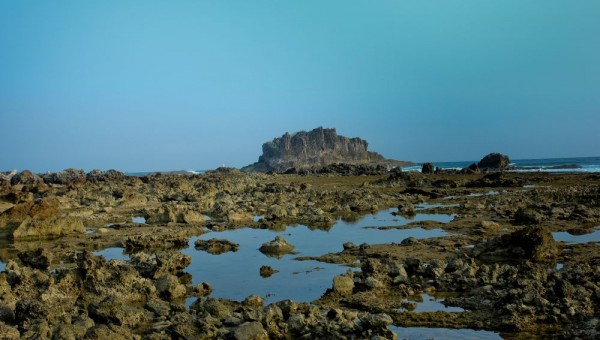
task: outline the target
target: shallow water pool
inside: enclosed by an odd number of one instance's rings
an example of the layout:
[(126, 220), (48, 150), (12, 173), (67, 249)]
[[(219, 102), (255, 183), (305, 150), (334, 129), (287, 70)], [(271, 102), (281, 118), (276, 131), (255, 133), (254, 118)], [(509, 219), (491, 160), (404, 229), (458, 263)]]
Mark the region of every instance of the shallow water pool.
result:
[(391, 330), (398, 335), (398, 339), (412, 339), (416, 340), (425, 339), (461, 339), (466, 340), (473, 339), (471, 340), (479, 339), (488, 340), (503, 339), (499, 334), (494, 332), (481, 330), (463, 329), (436, 328), (418, 327), (403, 327), (391, 326), (390, 329)]
[(97, 251), (94, 251), (93, 254), (97, 256), (102, 256), (108, 261), (115, 259), (118, 260), (129, 260), (129, 256), (125, 253), (123, 248), (116, 247), (112, 247)]
[[(388, 209), (365, 217), (355, 222), (346, 222), (339, 220), (330, 230), (311, 229), (305, 226), (291, 226), (282, 231), (245, 228), (220, 232), (210, 232), (191, 239), (188, 248), (182, 252), (192, 257), (192, 264), (185, 270), (193, 275), (193, 283), (208, 282), (213, 288), (212, 296), (226, 298), (240, 301), (252, 294), (257, 294), (265, 298), (266, 303), (289, 299), (301, 302), (309, 302), (319, 298), (330, 287), (334, 276), (347, 271), (348, 267), (314, 261), (298, 261), (293, 259), (299, 256), (318, 256), (328, 253), (336, 253), (342, 251), (344, 242), (379, 244), (399, 243), (406, 238), (413, 237), (420, 239), (448, 235), (442, 228), (427, 230), (421, 228), (381, 230), (367, 227), (390, 226), (401, 226), (414, 221), (434, 220), (440, 222), (449, 222), (454, 216), (435, 214), (418, 214), (412, 219), (391, 215), (397, 209)], [(198, 239), (208, 240), (212, 238), (227, 239), (240, 245), (239, 250), (218, 255), (214, 255), (194, 249), (194, 242)], [(277, 236), (281, 236), (295, 247), (295, 254), (288, 254), (280, 258), (270, 257), (257, 250), (264, 243), (272, 240)], [(258, 274), (262, 265), (270, 266), (279, 272), (265, 279)]]
[(416, 303), (416, 308), (410, 311), (415, 313), (424, 312), (435, 312), (439, 311), (448, 312), (464, 312), (464, 309), (459, 307), (445, 306), (443, 303), (444, 299), (433, 296), (426, 294), (420, 294), (420, 296), (410, 297), (404, 301), (408, 302), (412, 302)]
[(600, 227), (595, 227), (593, 232), (587, 234), (579, 235), (573, 235), (567, 232), (553, 232), (552, 234), (555, 241), (562, 242), (578, 244), (592, 242), (600, 242)]

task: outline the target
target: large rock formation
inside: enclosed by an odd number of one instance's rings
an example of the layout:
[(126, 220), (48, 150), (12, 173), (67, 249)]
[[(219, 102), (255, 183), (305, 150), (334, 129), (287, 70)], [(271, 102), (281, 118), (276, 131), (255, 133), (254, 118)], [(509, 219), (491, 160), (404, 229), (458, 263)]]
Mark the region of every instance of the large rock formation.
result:
[(286, 133), (282, 136), (262, 145), (263, 153), (259, 158), (258, 162), (242, 168), (243, 171), (255, 171), (259, 172), (274, 171), (284, 171), (291, 168), (302, 169), (323, 167), (334, 163), (383, 165), (396, 166), (409, 166), (413, 163), (391, 160), (387, 160), (381, 155), (375, 152), (368, 151), (368, 142), (359, 138), (348, 138), (337, 134), (335, 129), (328, 129), (320, 127), (308, 132), (303, 131), (292, 134)]

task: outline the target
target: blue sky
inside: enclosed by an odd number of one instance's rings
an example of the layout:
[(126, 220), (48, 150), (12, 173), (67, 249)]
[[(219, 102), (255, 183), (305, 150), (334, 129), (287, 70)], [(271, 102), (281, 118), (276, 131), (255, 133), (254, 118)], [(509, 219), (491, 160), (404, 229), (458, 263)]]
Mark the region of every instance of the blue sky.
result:
[(22, 1), (0, 1), (0, 116), (2, 124), (0, 170), (25, 169), (41, 172), (74, 167), (88, 170), (116, 168), (124, 171), (202, 169), (223, 165), (241, 167), (257, 160), (263, 143), (284, 133), (321, 127), (336, 127), (339, 134), (367, 139), (371, 149), (389, 158), (418, 161), (475, 160), (492, 151), (503, 152), (516, 159), (600, 155), (600, 0), (558, 1), (484, 0), (378, 1)]

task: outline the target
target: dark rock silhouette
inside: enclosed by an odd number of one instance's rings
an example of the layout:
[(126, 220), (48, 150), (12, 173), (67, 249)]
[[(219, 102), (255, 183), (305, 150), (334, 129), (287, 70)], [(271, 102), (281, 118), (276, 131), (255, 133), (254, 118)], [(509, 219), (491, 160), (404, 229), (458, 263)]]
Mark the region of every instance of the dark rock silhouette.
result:
[(510, 162), (509, 157), (505, 155), (498, 153), (490, 153), (480, 160), (478, 164), (479, 169), (503, 169), (507, 168)]

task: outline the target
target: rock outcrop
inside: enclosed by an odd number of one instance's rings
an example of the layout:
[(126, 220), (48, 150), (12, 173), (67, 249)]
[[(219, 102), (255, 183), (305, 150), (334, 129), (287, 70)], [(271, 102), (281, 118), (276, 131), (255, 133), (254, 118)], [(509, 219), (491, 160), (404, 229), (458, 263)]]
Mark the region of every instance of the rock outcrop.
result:
[(377, 164), (393, 166), (409, 166), (413, 163), (399, 161), (387, 160), (381, 155), (375, 152), (368, 151), (368, 142), (359, 138), (348, 138), (337, 134), (335, 129), (328, 129), (320, 127), (308, 132), (302, 131), (292, 134), (287, 133), (262, 145), (263, 153), (259, 158), (258, 162), (242, 168), (243, 171), (252, 172), (265, 172), (272, 171), (281, 172), (291, 168), (301, 169), (312, 168), (320, 168), (334, 163), (357, 164)]
[(478, 169), (497, 169), (499, 170), (507, 168), (510, 162), (509, 157), (505, 155), (498, 153), (490, 153), (480, 160), (478, 164)]

